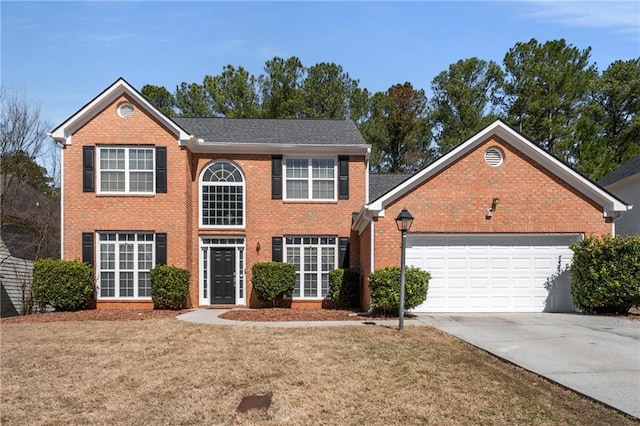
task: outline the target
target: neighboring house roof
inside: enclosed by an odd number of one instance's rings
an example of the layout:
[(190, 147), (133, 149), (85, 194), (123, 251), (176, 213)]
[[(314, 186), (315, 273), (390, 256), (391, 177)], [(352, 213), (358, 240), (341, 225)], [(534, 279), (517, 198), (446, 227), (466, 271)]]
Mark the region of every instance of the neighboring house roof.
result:
[(587, 197), (603, 207), (605, 216), (613, 217), (618, 212), (625, 212), (632, 207), (605, 189), (583, 176), (536, 145), (501, 120), (497, 120), (433, 163), (376, 198), (372, 197), (370, 202), (363, 207), (353, 225), (353, 229), (361, 232), (374, 217), (384, 217), (385, 207), (408, 194), (424, 182), (470, 152), (494, 134), (561, 179)]
[(412, 176), (412, 173), (391, 173), (381, 174), (371, 173), (369, 176), (369, 200), (373, 201), (377, 199), (393, 188), (397, 186)]
[[(1, 223), (2, 227), (1, 238), (6, 245), (11, 254), (19, 258), (33, 260), (37, 254), (34, 250), (39, 244), (43, 244), (39, 254), (46, 257), (57, 257), (59, 253), (59, 243), (58, 239), (60, 224), (60, 208), (58, 204), (12, 174), (0, 174), (0, 197), (2, 201), (1, 212), (2, 218)], [(37, 232), (47, 232), (52, 238), (41, 242), (42, 236)]]
[(599, 181), (599, 184), (603, 186), (608, 186), (615, 183), (623, 180), (629, 177), (640, 174), (640, 154), (638, 154), (608, 174)]
[(127, 95), (146, 110), (156, 119), (177, 136), (180, 145), (186, 144), (186, 142), (194, 137), (189, 134), (177, 124), (171, 120), (149, 102), (145, 99), (143, 95), (122, 78), (119, 78), (101, 93), (75, 113), (51, 132), (49, 134), (55, 141), (65, 145), (70, 145), (72, 142), (72, 134), (88, 122), (110, 104), (123, 95)]

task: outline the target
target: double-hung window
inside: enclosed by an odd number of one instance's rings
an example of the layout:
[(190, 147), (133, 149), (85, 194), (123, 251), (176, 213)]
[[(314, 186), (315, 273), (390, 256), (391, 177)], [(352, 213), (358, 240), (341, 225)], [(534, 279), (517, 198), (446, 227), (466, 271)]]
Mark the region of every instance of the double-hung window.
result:
[(336, 268), (337, 260), (337, 252), (336, 237), (286, 237), (285, 242), (285, 262), (296, 265), (296, 284), (294, 290), (293, 297), (298, 298), (323, 298), (327, 297), (329, 288), (329, 272)]
[(285, 199), (290, 200), (336, 200), (336, 195), (337, 181), (336, 160), (332, 158), (287, 158), (284, 165), (285, 171)]
[(151, 290), (150, 271), (154, 266), (154, 233), (123, 233), (100, 233), (98, 239), (98, 277), (99, 297), (104, 299), (113, 298), (151, 298)]
[(155, 149), (143, 147), (99, 147), (98, 150), (98, 189), (100, 193), (134, 193), (138, 194), (142, 193), (153, 194), (155, 190), (155, 174), (154, 157)]

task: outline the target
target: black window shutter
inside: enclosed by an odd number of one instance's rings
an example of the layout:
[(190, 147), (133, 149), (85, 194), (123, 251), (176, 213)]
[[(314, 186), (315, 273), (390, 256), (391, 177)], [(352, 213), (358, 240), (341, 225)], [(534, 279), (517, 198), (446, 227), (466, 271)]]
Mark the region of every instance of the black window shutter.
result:
[(283, 185), (282, 176), (282, 155), (275, 156), (275, 154), (272, 158), (272, 199), (282, 199), (282, 189)]
[(95, 192), (94, 176), (95, 178), (95, 147), (85, 146), (83, 149), (83, 192)]
[(350, 264), (349, 255), (349, 243), (350, 239), (347, 237), (339, 237), (339, 257), (338, 262), (339, 260), (338, 268), (349, 268)]
[(339, 180), (338, 184), (339, 188), (339, 199), (344, 200), (349, 199), (349, 165), (348, 156), (338, 156), (338, 164)]
[(94, 264), (94, 233), (82, 233), (82, 262), (92, 265)]
[(167, 233), (155, 233), (156, 245), (156, 265), (167, 264)]
[(167, 147), (156, 147), (156, 193), (167, 193)]
[(283, 238), (281, 237), (272, 237), (272, 261), (277, 262), (282, 262), (283, 260)]

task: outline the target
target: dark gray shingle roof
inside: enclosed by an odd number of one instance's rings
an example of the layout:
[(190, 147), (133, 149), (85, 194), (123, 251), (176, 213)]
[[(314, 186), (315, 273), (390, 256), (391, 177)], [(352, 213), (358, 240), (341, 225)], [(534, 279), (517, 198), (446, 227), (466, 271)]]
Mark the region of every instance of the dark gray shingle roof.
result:
[(369, 178), (369, 200), (373, 201), (380, 197), (406, 180), (414, 175), (410, 173), (392, 173), (380, 174), (370, 173)]
[(638, 174), (640, 174), (640, 154), (639, 154), (624, 163), (601, 179), (598, 183), (602, 186), (607, 186), (631, 176)]
[(171, 119), (189, 133), (210, 143), (248, 143), (327, 145), (367, 145), (353, 121), (339, 120), (282, 119), (242, 119), (220, 118), (186, 118), (182, 117)]

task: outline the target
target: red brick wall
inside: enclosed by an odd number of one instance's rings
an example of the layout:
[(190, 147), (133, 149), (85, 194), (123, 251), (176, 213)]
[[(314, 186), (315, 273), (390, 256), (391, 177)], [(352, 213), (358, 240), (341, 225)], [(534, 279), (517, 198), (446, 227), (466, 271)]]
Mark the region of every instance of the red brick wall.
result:
[[(242, 169), (246, 182), (246, 229), (240, 230), (199, 229), (199, 208), (194, 208), (191, 215), (191, 220), (199, 236), (212, 235), (246, 236), (246, 278), (247, 294), (251, 296), (251, 266), (257, 262), (272, 261), (271, 245), (272, 237), (288, 235), (337, 235), (341, 237), (351, 237), (351, 213), (359, 211), (364, 203), (366, 166), (364, 156), (350, 156), (349, 161), (349, 200), (339, 200), (335, 202), (290, 202), (282, 200), (271, 200), (271, 155), (213, 155), (193, 154), (193, 165), (196, 174), (192, 184), (195, 207), (199, 202), (199, 179), (201, 171), (214, 160), (230, 160)], [(191, 271), (197, 277), (199, 260), (195, 255), (191, 261)], [(358, 264), (358, 252), (352, 245), (350, 253), (352, 264)], [(192, 299), (194, 304), (198, 303), (198, 288), (192, 288)], [(307, 302), (296, 304), (307, 306), (321, 306), (323, 301)], [(191, 242), (194, 254), (198, 252), (198, 237)], [(255, 298), (250, 297), (249, 302), (252, 306), (258, 303)], [(260, 250), (255, 249), (260, 243)]]
[[(601, 208), (504, 141), (493, 137), (462, 158), (427, 181), (410, 193), (386, 208), (384, 217), (375, 222), (375, 269), (400, 264), (401, 237), (394, 220), (403, 208), (407, 209), (415, 218), (410, 232), (462, 233), (583, 233), (587, 235), (611, 234), (612, 228), (611, 223), (605, 219)], [(497, 167), (488, 166), (484, 160), (484, 153), (490, 146), (498, 146), (504, 153), (504, 163)], [(498, 197), (499, 203), (491, 220), (485, 217), (487, 209), (491, 207), (492, 199)], [(367, 237), (362, 233), (362, 247)]]
[[(130, 98), (123, 96), (102, 111), (72, 135), (72, 143), (63, 150), (64, 161), (64, 249), (63, 258), (78, 261), (81, 257), (81, 233), (100, 231), (151, 231), (167, 233), (168, 263), (181, 267), (187, 267), (191, 256), (190, 251), (187, 214), (191, 199), (186, 152), (178, 146), (177, 137), (150, 116)], [(82, 147), (104, 144), (167, 146), (168, 192), (149, 196), (129, 196), (99, 195), (95, 193), (82, 193)], [(126, 120), (117, 116), (117, 105), (124, 101), (130, 102), (136, 107), (134, 115)]]

